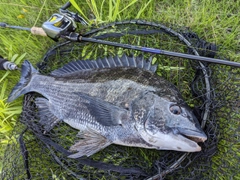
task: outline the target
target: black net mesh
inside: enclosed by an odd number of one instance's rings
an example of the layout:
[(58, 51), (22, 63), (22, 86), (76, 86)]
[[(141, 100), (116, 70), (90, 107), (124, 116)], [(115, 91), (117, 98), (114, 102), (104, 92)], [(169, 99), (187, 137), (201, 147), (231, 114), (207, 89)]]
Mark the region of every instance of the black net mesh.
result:
[[(147, 58), (151, 56), (154, 63), (158, 64), (157, 74), (165, 78), (177, 86), (187, 102), (193, 109), (208, 137), (207, 141), (201, 144), (203, 151), (195, 153), (189, 153), (170, 151), (161, 151), (112, 145), (89, 157), (74, 159), (66, 158), (70, 154), (69, 147), (75, 142), (78, 131), (64, 123), (60, 123), (52, 130), (46, 134), (38, 123), (39, 119), (34, 102), (36, 94), (30, 93), (24, 96), (23, 111), (13, 133), (14, 141), (10, 142), (6, 150), (4, 161), (4, 167), (1, 175), (1, 179), (150, 179), (215, 179), (219, 177), (228, 179), (239, 178), (239, 165), (240, 159), (239, 150), (239, 132), (240, 128), (239, 119), (240, 96), (239, 69), (214, 64), (210, 64), (174, 57), (139, 52), (128, 49), (91, 43), (76, 43), (65, 41), (60, 42), (46, 53), (42, 61), (37, 65), (41, 73), (46, 74), (73, 60), (95, 59), (102, 57), (126, 54), (131, 55), (137, 55), (141, 54)], [(221, 49), (217, 52), (216, 46), (201, 39), (194, 33), (185, 28), (174, 26), (163, 26), (162, 24), (132, 20), (105, 25), (101, 27), (85, 30), (83, 36), (123, 43), (156, 48), (197, 55), (222, 58)]]

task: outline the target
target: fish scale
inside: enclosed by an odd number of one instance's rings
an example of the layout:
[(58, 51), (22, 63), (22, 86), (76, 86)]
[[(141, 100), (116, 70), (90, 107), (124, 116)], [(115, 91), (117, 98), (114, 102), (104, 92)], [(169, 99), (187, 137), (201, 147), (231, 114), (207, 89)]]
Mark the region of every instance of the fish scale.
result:
[[(102, 98), (107, 101), (112, 103), (114, 103), (112, 104), (120, 102), (115, 100), (123, 99), (123, 101), (127, 101), (128, 99), (132, 99), (138, 96), (139, 93), (146, 91), (154, 91), (157, 89), (150, 86), (138, 85), (133, 81), (125, 79), (121, 79), (119, 80), (114, 80), (101, 83), (82, 83), (80, 84), (76, 82), (72, 83), (71, 82), (65, 83), (64, 83), (60, 81), (53, 82), (49, 82), (49, 84), (43, 85), (42, 85), (40, 90), (39, 91), (40, 94), (45, 93), (47, 97), (51, 100), (55, 99), (56, 102), (59, 97), (63, 97), (66, 96), (65, 100), (66, 99), (70, 99), (73, 98), (73, 95), (69, 95), (70, 92), (81, 92), (94, 96)], [(42, 81), (46, 81), (46, 79), (41, 80), (41, 77), (39, 77), (37, 82), (36, 80), (36, 84)], [(56, 90), (60, 90), (57, 95)], [(127, 90), (131, 89), (131, 91)], [(32, 85), (35, 86), (35, 84)]]
[(42, 97), (37, 97), (35, 101), (40, 119), (39, 123), (44, 127), (45, 131), (51, 131), (58, 122), (62, 121), (75, 129), (80, 130), (77, 136), (81, 139), (69, 148), (73, 153), (68, 158), (78, 158), (84, 156), (90, 156), (112, 144), (162, 150), (172, 150), (190, 152), (200, 151), (202, 149), (196, 142), (204, 142), (207, 138), (201, 129), (198, 121), (190, 108), (184, 101), (181, 95), (176, 87), (165, 79), (154, 74), (156, 70), (156, 66), (152, 66), (150, 62), (145, 60), (142, 56), (136, 57), (129, 57), (125, 55), (121, 57), (112, 57), (100, 59), (93, 61), (89, 60), (71, 62), (47, 76), (42, 75), (27, 61), (23, 62), (20, 81), (13, 89), (9, 97), (8, 101), (12, 101), (22, 94), (30, 92), (38, 92)]

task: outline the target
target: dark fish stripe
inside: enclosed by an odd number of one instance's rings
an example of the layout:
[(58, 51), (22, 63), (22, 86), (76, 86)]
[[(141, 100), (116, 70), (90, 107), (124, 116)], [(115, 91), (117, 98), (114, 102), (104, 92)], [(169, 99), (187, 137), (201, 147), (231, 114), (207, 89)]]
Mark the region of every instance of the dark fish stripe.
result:
[(75, 61), (74, 63), (73, 61), (72, 66), (74, 69), (74, 71), (78, 70), (79, 68), (77, 63)]
[(149, 70), (150, 68), (150, 63), (145, 61), (144, 64), (144, 69)]
[(97, 65), (97, 61), (92, 61), (93, 67), (95, 68), (99, 68), (98, 63)]
[(123, 55), (120, 59), (123, 65), (124, 66), (129, 67), (128, 58), (125, 53), (124, 55), (123, 53)]
[(101, 60), (103, 65), (104, 65), (104, 69), (105, 68), (111, 67), (110, 66), (106, 57)]
[(136, 62), (134, 56), (133, 57), (129, 57), (129, 66), (132, 67), (137, 67)]
[(137, 67), (142, 69), (144, 66), (143, 65), (144, 61), (142, 59), (144, 58), (141, 56), (137, 57), (136, 56), (137, 66)]
[(66, 65), (64, 68), (64, 71), (65, 69), (67, 73), (73, 71)]
[(92, 64), (96, 61), (88, 61), (89, 69), (95, 69), (94, 65)]
[(68, 73), (67, 69), (60, 69), (59, 73), (60, 71), (60, 74), (67, 73)]
[(118, 56), (115, 56), (114, 59), (117, 65), (117, 67), (123, 66), (122, 62), (121, 61)]
[(76, 62), (75, 61), (76, 69), (82, 70), (82, 66), (80, 66), (80, 64)]
[(73, 65), (71, 64), (70, 66), (70, 63), (67, 67), (71, 70), (69, 71), (75, 71), (75, 69)]
[(100, 58), (98, 59), (97, 60), (97, 65), (98, 63), (99, 68), (104, 68), (104, 66)]
[(76, 61), (76, 63), (80, 63), (78, 64), (83, 68), (81, 69), (86, 69), (86, 68), (83, 61), (78, 61), (80, 60)]
[(110, 67), (117, 67), (115, 63), (115, 61), (114, 61), (112, 56), (111, 55), (108, 59), (108, 61), (110, 65)]
[(90, 61), (88, 60), (82, 60), (81, 62), (83, 63), (86, 68), (87, 69), (91, 69), (89, 65)]

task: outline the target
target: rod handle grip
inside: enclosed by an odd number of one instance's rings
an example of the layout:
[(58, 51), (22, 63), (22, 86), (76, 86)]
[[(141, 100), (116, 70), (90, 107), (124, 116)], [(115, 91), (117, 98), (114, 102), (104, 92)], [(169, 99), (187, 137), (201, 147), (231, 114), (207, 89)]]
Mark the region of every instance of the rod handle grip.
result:
[(43, 29), (39, 27), (32, 27), (31, 29), (31, 33), (35, 35), (47, 36), (47, 35)]

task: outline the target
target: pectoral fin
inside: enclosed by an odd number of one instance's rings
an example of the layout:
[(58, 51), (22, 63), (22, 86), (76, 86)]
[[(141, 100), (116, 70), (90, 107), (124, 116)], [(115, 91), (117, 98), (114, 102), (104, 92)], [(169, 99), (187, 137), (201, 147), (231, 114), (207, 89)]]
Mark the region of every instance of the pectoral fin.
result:
[(77, 153), (67, 156), (70, 158), (78, 158), (84, 156), (90, 156), (103, 149), (111, 144), (111, 143), (108, 139), (97, 132), (91, 129), (88, 129), (83, 132), (79, 132), (77, 136), (81, 139), (72, 146), (70, 147), (70, 151), (78, 151)]
[(84, 104), (88, 109), (90, 114), (94, 117), (97, 122), (105, 126), (113, 126), (122, 125), (122, 119), (127, 118), (127, 110), (120, 107), (114, 105), (108, 102), (102, 100), (96, 97), (93, 97), (83, 93), (76, 92), (75, 94), (79, 95), (80, 97), (86, 101), (86, 102), (81, 103)]
[(51, 108), (51, 104), (50, 103), (47, 99), (43, 98), (36, 98), (35, 103), (36, 104), (38, 108), (38, 112), (40, 117), (40, 119), (39, 123), (44, 126), (45, 133), (51, 130), (60, 120), (53, 114), (54, 110)]

